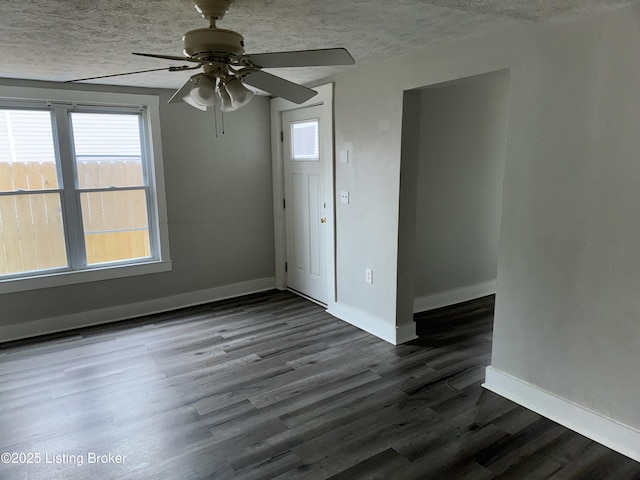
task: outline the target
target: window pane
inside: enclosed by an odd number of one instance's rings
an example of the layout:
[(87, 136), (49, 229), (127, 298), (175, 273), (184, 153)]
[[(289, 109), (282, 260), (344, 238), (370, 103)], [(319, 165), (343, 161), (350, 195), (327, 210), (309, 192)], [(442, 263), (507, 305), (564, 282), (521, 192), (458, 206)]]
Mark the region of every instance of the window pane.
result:
[(67, 259), (61, 210), (60, 197), (57, 193), (49, 194), (31, 194), (0, 196), (0, 275), (11, 274), (63, 267), (68, 266)]
[(0, 191), (37, 190), (57, 189), (59, 185), (57, 172), (55, 150), (52, 130), (51, 113), (48, 111), (0, 109)]
[(142, 163), (142, 153), (140, 134), (140, 115), (132, 114), (116, 114), (86, 113), (72, 112), (71, 117), (79, 189), (137, 186), (145, 185)]
[(292, 154), (292, 160), (315, 161), (319, 161), (319, 152), (318, 119), (291, 124)]
[(123, 191), (85, 193), (81, 193), (81, 203), (88, 265), (94, 264), (150, 257), (150, 252), (149, 232), (147, 218), (146, 192), (142, 190), (127, 190)]

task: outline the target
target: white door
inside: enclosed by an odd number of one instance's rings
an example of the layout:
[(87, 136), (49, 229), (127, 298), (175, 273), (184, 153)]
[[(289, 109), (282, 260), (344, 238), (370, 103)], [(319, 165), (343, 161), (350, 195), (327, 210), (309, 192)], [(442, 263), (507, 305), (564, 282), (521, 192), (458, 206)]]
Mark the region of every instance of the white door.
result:
[(320, 116), (321, 107), (309, 107), (282, 113), (285, 192), (287, 286), (292, 289), (327, 305), (327, 282), (326, 253), (327, 231), (327, 201), (324, 197), (325, 193), (325, 166), (331, 157), (331, 151), (324, 151), (321, 133), (323, 126)]

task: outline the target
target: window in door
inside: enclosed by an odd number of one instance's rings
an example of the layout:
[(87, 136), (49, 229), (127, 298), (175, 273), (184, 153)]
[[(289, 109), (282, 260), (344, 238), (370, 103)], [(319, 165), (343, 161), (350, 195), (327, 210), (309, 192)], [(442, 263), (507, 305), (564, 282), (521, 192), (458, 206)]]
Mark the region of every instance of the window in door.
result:
[(297, 161), (320, 161), (319, 152), (319, 123), (318, 119), (312, 119), (303, 121), (291, 123), (291, 144), (292, 160)]

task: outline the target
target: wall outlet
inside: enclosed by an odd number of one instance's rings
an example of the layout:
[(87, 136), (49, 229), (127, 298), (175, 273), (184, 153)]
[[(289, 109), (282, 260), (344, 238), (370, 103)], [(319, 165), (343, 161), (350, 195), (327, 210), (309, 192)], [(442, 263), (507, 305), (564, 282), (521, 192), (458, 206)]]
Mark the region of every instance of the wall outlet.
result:
[(365, 279), (366, 283), (371, 284), (373, 284), (373, 271), (371, 268), (367, 268), (365, 271)]
[(349, 192), (347, 191), (341, 191), (340, 195), (340, 199), (341, 203), (345, 204), (349, 204)]

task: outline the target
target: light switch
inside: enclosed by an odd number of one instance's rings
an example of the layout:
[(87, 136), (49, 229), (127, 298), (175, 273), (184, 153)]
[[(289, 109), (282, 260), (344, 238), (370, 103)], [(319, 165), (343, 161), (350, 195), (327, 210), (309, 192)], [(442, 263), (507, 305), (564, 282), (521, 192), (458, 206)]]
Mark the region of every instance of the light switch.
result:
[(371, 284), (373, 284), (373, 270), (370, 268), (366, 268), (365, 273), (365, 279), (366, 283)]
[(348, 151), (346, 150), (342, 150), (340, 151), (339, 152), (339, 163), (342, 164), (348, 164), (349, 162), (348, 155)]
[(341, 191), (340, 198), (341, 203), (345, 204), (349, 204), (349, 192), (347, 191)]

